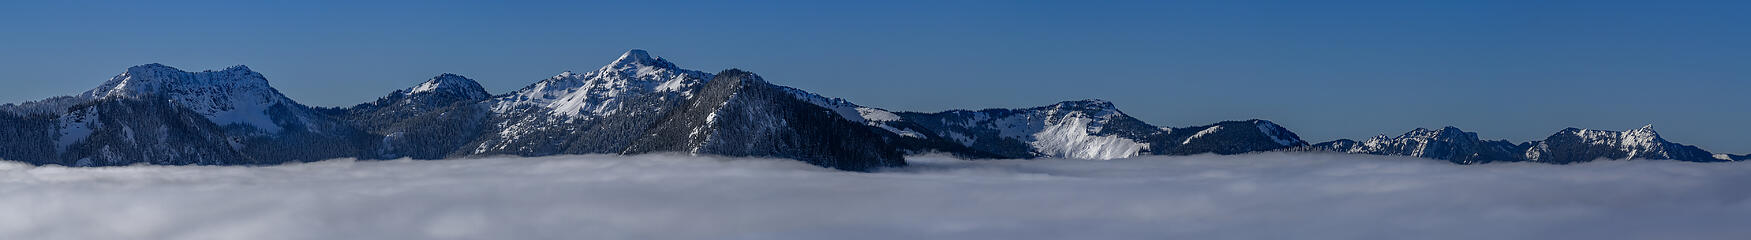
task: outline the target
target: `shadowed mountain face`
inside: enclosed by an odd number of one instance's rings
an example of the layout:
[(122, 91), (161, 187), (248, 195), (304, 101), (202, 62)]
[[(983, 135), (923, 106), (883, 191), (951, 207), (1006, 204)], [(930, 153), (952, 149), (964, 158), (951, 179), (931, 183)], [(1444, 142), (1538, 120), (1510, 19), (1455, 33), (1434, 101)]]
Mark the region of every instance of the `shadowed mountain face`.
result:
[(373, 141), (368, 155), (359, 157), (387, 159), (406, 157), (417, 159), (438, 159), (447, 157), (463, 145), (478, 137), (485, 127), (486, 121), (489, 116), (486, 106), (479, 103), (490, 96), (477, 82), (462, 76), (451, 74), (442, 74), (413, 87), (396, 91), (373, 102), (361, 104), (345, 109), (328, 109), (331, 114), (353, 123), (379, 140)]
[(955, 110), (932, 113), (893, 112), (769, 83), (754, 73), (733, 69), (714, 74), (687, 69), (641, 50), (632, 50), (593, 72), (565, 72), (507, 94), (491, 95), (473, 79), (445, 73), (370, 102), (344, 108), (308, 108), (273, 90), (264, 76), (241, 65), (217, 71), (189, 72), (158, 64), (135, 66), (88, 91), (75, 95), (0, 106), (0, 158), (32, 163), (77, 166), (107, 166), (137, 164), (261, 165), (348, 157), (366, 159), (434, 159), (497, 155), (540, 156), (562, 154), (633, 154), (663, 152), (794, 159), (829, 168), (861, 172), (906, 165), (905, 154), (945, 153), (968, 158), (1041, 158), (1112, 159), (1148, 155), (1231, 154), (1285, 150), (1316, 150), (1443, 159), (1463, 164), (1509, 161), (1564, 163), (1621, 158), (1720, 161), (1746, 160), (1744, 155), (1716, 154), (1661, 139), (1650, 127), (1622, 132), (1566, 129), (1542, 141), (1518, 144), (1479, 140), (1476, 134), (1449, 127), (1437, 130), (1418, 129), (1397, 137), (1378, 137), (1365, 141), (1339, 140), (1310, 146), (1291, 131), (1268, 120), (1231, 121), (1182, 128), (1158, 127), (1126, 115), (1111, 102), (1088, 99), (1020, 109)]
[(1461, 164), (1473, 164), (1500, 161), (1519, 161), (1527, 145), (1510, 143), (1506, 141), (1481, 141), (1475, 133), (1463, 131), (1453, 126), (1434, 130), (1419, 128), (1396, 137), (1379, 136), (1364, 141), (1340, 140), (1316, 144), (1312, 148), (1332, 151), (1384, 155), (1400, 155), (1445, 160)]
[(678, 110), (669, 112), (649, 131), (649, 135), (640, 139), (624, 152), (630, 154), (657, 152), (681, 152), (735, 156), (759, 156), (791, 158), (817, 165), (852, 171), (867, 171), (883, 167), (906, 166), (901, 152), (887, 143), (874, 131), (881, 131), (846, 119), (830, 110), (799, 99), (783, 89), (766, 82), (757, 75), (733, 69), (719, 73)]

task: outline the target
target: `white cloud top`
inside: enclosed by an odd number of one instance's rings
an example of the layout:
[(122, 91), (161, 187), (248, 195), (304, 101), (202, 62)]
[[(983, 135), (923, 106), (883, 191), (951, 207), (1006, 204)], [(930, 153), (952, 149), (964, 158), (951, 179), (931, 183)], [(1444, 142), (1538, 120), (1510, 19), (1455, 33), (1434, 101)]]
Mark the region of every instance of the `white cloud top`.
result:
[(1144, 157), (1106, 161), (1046, 160), (961, 161), (934, 157), (912, 157), (913, 166), (874, 173), (837, 172), (794, 161), (653, 155), (635, 156), (573, 156), (427, 161), (332, 161), (267, 167), (149, 166), (103, 168), (34, 167), (13, 163), (0, 164), (0, 239), (914, 239), (1589, 239), (1719, 239), (1751, 236), (1751, 187), (1751, 162), (1606, 161), (1568, 165), (1522, 163), (1462, 165), (1424, 159), (1359, 155), (1265, 153), (1231, 156)]

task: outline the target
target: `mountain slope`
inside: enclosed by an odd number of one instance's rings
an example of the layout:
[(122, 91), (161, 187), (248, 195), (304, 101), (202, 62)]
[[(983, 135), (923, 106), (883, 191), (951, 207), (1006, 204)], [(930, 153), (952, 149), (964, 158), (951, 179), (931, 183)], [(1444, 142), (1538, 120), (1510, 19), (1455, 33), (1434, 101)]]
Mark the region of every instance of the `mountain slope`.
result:
[(508, 154), (526, 156), (562, 154), (619, 153), (647, 129), (666, 112), (688, 99), (712, 75), (702, 72), (683, 69), (662, 58), (652, 58), (648, 52), (636, 49), (627, 52), (614, 61), (596, 71), (579, 74), (568, 71), (551, 78), (540, 81), (515, 92), (488, 100), (492, 115), (481, 137), (458, 150), (454, 155)]
[[(13, 107), (13, 121), (23, 121), (30, 129), (13, 129), (8, 131), (26, 136), (8, 145), (31, 150), (12, 150), (17, 156), (0, 156), (6, 158), (41, 164), (51, 163), (74, 166), (123, 165), (138, 163), (169, 164), (270, 164), (358, 156), (365, 135), (345, 123), (328, 117), (287, 98), (271, 87), (263, 76), (241, 65), (218, 71), (187, 72), (160, 64), (148, 64), (131, 67), (98, 87), (75, 96), (54, 98)], [(46, 140), (53, 148), (44, 148), (39, 136), (44, 130), (52, 131), (53, 138)]]
[(1380, 155), (1392, 155), (1409, 156), (1445, 160), (1460, 164), (1474, 164), (1498, 161), (1521, 161), (1521, 156), (1530, 145), (1525, 144), (1514, 144), (1504, 140), (1490, 141), (1480, 140), (1475, 132), (1467, 132), (1450, 126), (1434, 130), (1418, 128), (1396, 137), (1379, 136), (1363, 141), (1357, 141), (1344, 139), (1316, 144), (1310, 147), (1317, 150)]
[(825, 167), (854, 171), (869, 171), (877, 168), (905, 166), (902, 153), (890, 146), (871, 128), (848, 119), (834, 111), (798, 98), (786, 89), (766, 82), (760, 77), (749, 72), (733, 69), (719, 73), (680, 109), (668, 113), (651, 129), (649, 135), (641, 138), (623, 153), (630, 154), (657, 152), (681, 152), (735, 156), (779, 157), (795, 159)]
[(115, 166), (142, 163), (169, 165), (204, 164), (208, 165), (237, 164), (271, 164), (276, 162), (243, 155), (241, 138), (230, 137), (221, 126), (206, 120), (203, 114), (170, 103), (165, 99), (157, 97), (139, 98), (104, 98), (76, 107), (58, 119), (60, 135), (54, 142), (59, 155), (38, 162), (70, 166)]
[(1526, 161), (1561, 164), (1591, 161), (1597, 159), (1640, 159), (1661, 160), (1665, 159), (1685, 161), (1705, 162), (1724, 161), (1714, 157), (1714, 154), (1696, 147), (1669, 142), (1661, 137), (1649, 125), (1640, 128), (1621, 132), (1613, 131), (1567, 128), (1541, 141), (1534, 143), (1532, 147), (1525, 152)]
[(1210, 125), (1182, 128), (1174, 128), (1155, 138), (1154, 144), (1161, 147), (1156, 148), (1155, 154), (1178, 155), (1199, 154), (1203, 153), (1232, 154), (1275, 150), (1307, 146), (1307, 142), (1303, 141), (1293, 132), (1270, 121), (1257, 119), (1243, 121), (1225, 121)]
[[(956, 144), (967, 149), (927, 149), (931, 151), (951, 152), (966, 151), (1004, 158), (1035, 158), (1040, 157), (1086, 159), (1115, 159), (1147, 154), (1167, 154), (1178, 155), (1208, 153), (1231, 154), (1279, 149), (1305, 145), (1294, 133), (1271, 122), (1262, 120), (1232, 121), (1205, 126), (1182, 128), (1161, 128), (1131, 117), (1118, 110), (1110, 101), (1090, 100), (1068, 101), (1041, 107), (1022, 109), (989, 109), (977, 111), (955, 110), (936, 113), (896, 113), (902, 120), (885, 124), (905, 126), (905, 130), (924, 133), (932, 137), (902, 139), (907, 142), (921, 142), (944, 141)], [(942, 144), (917, 144), (927, 146), (939, 146)]]
[(205, 116), (212, 121), (226, 127), (245, 127), (266, 133), (278, 133), (284, 127), (268, 114), (270, 108), (287, 107), (293, 102), (267, 84), (267, 80), (260, 74), (240, 65), (217, 71), (187, 72), (157, 63), (132, 67), (96, 88), (76, 96), (85, 99), (163, 97), (179, 106)]
[(1160, 129), (1123, 114), (1109, 102), (1099, 100), (1064, 101), (1048, 106), (1024, 109), (989, 109), (977, 111), (957, 110), (934, 113), (917, 113), (905, 112), (896, 114), (905, 121), (923, 127), (923, 131), (974, 150), (1006, 158), (1031, 158), (1042, 157), (1092, 159), (1110, 159), (1130, 157), (1144, 153), (1150, 147), (1145, 139), (1159, 133)]
[(54, 139), (60, 137), (56, 127), (59, 118), (58, 113), (21, 114), (10, 111), (0, 111), (0, 159), (17, 160), (26, 162), (41, 163), (57, 159), (58, 152), (54, 144)]
[(362, 157), (383, 159), (406, 157), (417, 159), (441, 159), (449, 156), (459, 148), (480, 135), (490, 114), (486, 106), (480, 103), (490, 96), (480, 84), (463, 76), (451, 74), (442, 74), (410, 88), (395, 91), (373, 102), (357, 105), (350, 108), (337, 110), (339, 117), (380, 139), (374, 142), (375, 155)]

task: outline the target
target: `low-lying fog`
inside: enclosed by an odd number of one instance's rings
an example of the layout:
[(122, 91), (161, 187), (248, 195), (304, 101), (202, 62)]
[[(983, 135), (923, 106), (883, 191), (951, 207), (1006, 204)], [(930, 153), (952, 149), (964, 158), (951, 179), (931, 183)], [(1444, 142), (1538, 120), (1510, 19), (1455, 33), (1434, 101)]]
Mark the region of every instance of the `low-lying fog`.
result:
[(1429, 159), (1333, 154), (1263, 153), (1229, 156), (1148, 157), (1105, 161), (1071, 160), (1012, 160), (968, 161), (937, 157), (911, 157), (912, 166), (873, 173), (840, 172), (786, 160), (655, 155), (633, 156), (571, 156), (415, 161), (329, 161), (268, 167), (146, 166), (103, 168), (36, 167), (10, 162), (0, 163), (0, 239), (917, 239), (1584, 239), (1744, 239), (1751, 230), (1751, 163), (1694, 163), (1670, 161), (1610, 161), (1571, 165), (1511, 163), (1462, 166)]

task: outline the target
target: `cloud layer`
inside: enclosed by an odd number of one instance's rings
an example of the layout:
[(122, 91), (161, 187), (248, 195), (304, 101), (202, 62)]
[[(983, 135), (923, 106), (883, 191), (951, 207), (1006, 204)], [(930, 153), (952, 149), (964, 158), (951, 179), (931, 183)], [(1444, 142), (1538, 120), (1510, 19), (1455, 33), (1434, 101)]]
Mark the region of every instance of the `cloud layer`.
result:
[(1751, 232), (1751, 163), (1695, 163), (1668, 161), (1609, 161), (1573, 165), (1499, 164), (1464, 166), (1423, 159), (1358, 155), (1264, 153), (1232, 156), (1147, 157), (1106, 161), (1064, 160), (961, 161), (939, 157), (913, 157), (911, 167), (874, 173), (834, 172), (793, 161), (657, 155), (631, 156), (573, 156), (425, 161), (332, 161), (268, 167), (148, 166), (105, 168), (36, 167), (0, 162), (0, 239), (885, 239), (908, 238), (945, 239), (1160, 239), (1164, 238), (1233, 239), (1739, 239)]

